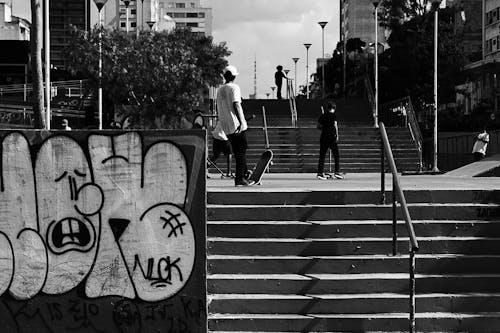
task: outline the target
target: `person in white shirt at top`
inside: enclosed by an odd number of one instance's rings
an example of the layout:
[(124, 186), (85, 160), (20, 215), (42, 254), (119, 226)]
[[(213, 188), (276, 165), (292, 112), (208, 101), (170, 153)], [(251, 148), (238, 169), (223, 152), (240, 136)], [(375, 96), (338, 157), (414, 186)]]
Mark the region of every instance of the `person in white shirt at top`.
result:
[(486, 150), (489, 142), (489, 135), (487, 132), (486, 128), (483, 128), (483, 131), (477, 135), (476, 140), (473, 147), (472, 154), (473, 152), (474, 161), (479, 161), (484, 158), (486, 154)]
[(240, 87), (233, 82), (239, 74), (235, 66), (228, 65), (223, 72), (223, 76), (225, 80), (225, 84), (220, 87), (217, 92), (217, 104), (218, 116), (222, 131), (226, 134), (232, 148), (236, 163), (235, 170), (235, 186), (247, 186), (254, 184), (246, 178), (248, 171), (246, 157), (247, 144), (246, 131), (248, 127), (241, 104), (242, 101)]

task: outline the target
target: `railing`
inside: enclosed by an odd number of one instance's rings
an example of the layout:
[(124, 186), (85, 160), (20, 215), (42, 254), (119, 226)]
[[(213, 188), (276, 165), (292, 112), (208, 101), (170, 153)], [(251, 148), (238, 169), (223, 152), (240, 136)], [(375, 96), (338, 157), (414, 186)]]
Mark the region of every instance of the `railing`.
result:
[(422, 136), (413, 105), (409, 96), (402, 98), (385, 103), (379, 107), (380, 112), (379, 117), (381, 121), (392, 126), (401, 127), (408, 127), (409, 130), (418, 152), (419, 160), (419, 166), (420, 172), (423, 168), (423, 140)]
[[(66, 81), (54, 81), (50, 83), (51, 86), (52, 96), (56, 96), (58, 92), (58, 89), (65, 89), (67, 92), (64, 94), (69, 97), (74, 97), (76, 96), (83, 97), (84, 91), (88, 83), (88, 80), (70, 80)], [(24, 101), (26, 102), (28, 93), (32, 92), (33, 89), (32, 84), (13, 84), (11, 85), (0, 85), (0, 96), (16, 94), (20, 94), (22, 93), (24, 97)]]
[(263, 128), (265, 136), (265, 149), (269, 149), (270, 145), (269, 141), (268, 132), (267, 120), (265, 108), (266, 107), (262, 106), (263, 120), (264, 127)]
[(386, 130), (383, 122), (379, 122), (379, 127), (382, 141), (381, 150), (381, 202), (385, 205), (385, 158), (387, 155), (387, 159), (392, 175), (392, 204), (393, 226), (393, 240), (392, 244), (393, 250), (393, 255), (397, 255), (397, 222), (396, 205), (398, 198), (402, 212), (409, 238), (409, 272), (410, 288), (409, 293), (410, 303), (409, 324), (410, 332), (415, 332), (415, 252), (418, 251), (419, 247), (407, 205), (406, 200), (399, 181), (397, 170), (390, 145)]
[(371, 104), (373, 117), (375, 120), (375, 109), (376, 111), (375, 102), (374, 91), (373, 91), (369, 77), (366, 75), (364, 79), (366, 90), (366, 98), (368, 99), (370, 106)]
[(293, 81), (290, 79), (286, 79), (287, 85), (287, 96), (289, 100), (291, 114), (292, 124), (293, 127), (297, 127), (297, 110), (296, 105), (295, 94), (293, 86)]

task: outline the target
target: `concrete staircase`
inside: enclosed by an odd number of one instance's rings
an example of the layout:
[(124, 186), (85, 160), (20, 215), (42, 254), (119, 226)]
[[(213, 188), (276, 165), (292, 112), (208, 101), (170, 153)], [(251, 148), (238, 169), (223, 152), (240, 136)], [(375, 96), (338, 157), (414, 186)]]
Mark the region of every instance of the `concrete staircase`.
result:
[[(264, 192), (253, 188), (249, 191), (208, 191), (208, 261), (209, 327), (210, 331), (239, 332), (357, 332), (371, 331), (396, 332), (408, 330), (408, 243), (403, 223), (399, 222), (399, 249), (403, 255), (391, 256), (391, 205), (376, 205), (380, 194), (376, 191), (308, 191)], [(443, 191), (405, 191), (421, 249), (416, 258), (417, 328), (419, 332), (440, 331), (492, 332), (500, 329), (500, 193), (496, 191)]]
[[(314, 128), (281, 128), (269, 128), (268, 133), (270, 148), (274, 152), (273, 164), (269, 170), (273, 173), (307, 173), (316, 172), (319, 153), (319, 143), (320, 131)], [(368, 126), (355, 125), (357, 126), (340, 126), (339, 131), (339, 143), (341, 171), (348, 173), (369, 172), (380, 172), (380, 136), (378, 129)], [(418, 152), (408, 130), (404, 128), (387, 128), (398, 170), (403, 171), (418, 171), (420, 166)], [(265, 138), (264, 131), (260, 128), (250, 128), (247, 133), (249, 148), (247, 155), (248, 165), (252, 168), (256, 164), (265, 148)], [(224, 171), (227, 164), (223, 158), (219, 158), (218, 163)], [(325, 171), (329, 171), (329, 160), (327, 155)], [(209, 155), (212, 150), (211, 143), (209, 143)], [(215, 171), (211, 168), (210, 173)]]
[[(243, 104), (246, 115), (255, 114), (256, 118), (248, 122), (250, 127), (247, 134), (249, 145), (247, 156), (248, 163), (251, 168), (256, 164), (265, 148), (265, 134), (263, 130), (262, 106), (266, 107), (267, 122), (270, 147), (274, 154), (274, 160), (269, 172), (278, 173), (309, 173), (317, 171), (320, 131), (316, 129), (317, 120), (321, 112), (321, 106), (326, 102), (321, 100), (297, 100), (299, 128), (292, 128), (288, 100), (245, 100)], [(380, 135), (378, 131), (371, 123), (371, 111), (366, 101), (358, 99), (336, 101), (339, 121), (339, 142), (341, 169), (345, 173), (376, 172), (380, 171)], [(420, 162), (417, 148), (407, 128), (387, 128), (398, 170), (415, 172), (420, 170)], [(217, 161), (222, 170), (226, 170), (226, 164), (222, 157)], [(325, 171), (329, 171), (329, 160), (327, 155)], [(211, 156), (211, 138), (209, 134), (209, 156)], [(210, 168), (209, 172), (215, 172), (215, 168)]]

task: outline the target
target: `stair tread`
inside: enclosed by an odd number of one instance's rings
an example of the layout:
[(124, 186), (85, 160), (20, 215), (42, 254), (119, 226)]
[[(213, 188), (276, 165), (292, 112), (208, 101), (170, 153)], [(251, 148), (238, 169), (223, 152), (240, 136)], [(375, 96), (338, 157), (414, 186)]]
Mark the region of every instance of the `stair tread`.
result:
[[(403, 292), (401, 293), (370, 293), (348, 294), (306, 294), (302, 295), (292, 294), (233, 294), (235, 293), (227, 294), (209, 294), (208, 296), (210, 300), (230, 300), (234, 299), (243, 300), (264, 300), (268, 299), (275, 300), (292, 300), (296, 299), (300, 300), (319, 299), (401, 299), (408, 299), (408, 292)], [(486, 293), (488, 292), (469, 292), (465, 293), (431, 293), (417, 294), (414, 296), (418, 299), (446, 297), (452, 298), (467, 297), (500, 297), (500, 293), (496, 292)]]
[[(244, 313), (238, 314), (216, 313), (209, 313), (209, 319), (289, 319), (320, 318), (368, 318), (366, 317), (375, 318), (400, 318), (407, 319), (409, 314), (404, 312), (402, 313), (377, 313), (355, 314), (346, 313), (344, 314), (313, 314), (315, 313), (301, 314), (248, 314)], [(445, 312), (418, 312), (414, 315), (418, 318), (471, 318), (494, 317), (500, 317), (500, 312), (481, 312), (467, 313)], [(238, 333), (235, 331), (231, 331), (231, 333)], [(223, 332), (221, 331), (212, 331), (215, 332)]]
[[(393, 280), (408, 279), (409, 275), (408, 273), (375, 273), (329, 274), (311, 274), (306, 274), (211, 274), (207, 275), (207, 279), (212, 280), (295, 280), (305, 280), (309, 281), (322, 280), (363, 280), (382, 279)], [(500, 274), (447, 274), (415, 274), (415, 278), (419, 279), (430, 278), (496, 278), (500, 277)]]

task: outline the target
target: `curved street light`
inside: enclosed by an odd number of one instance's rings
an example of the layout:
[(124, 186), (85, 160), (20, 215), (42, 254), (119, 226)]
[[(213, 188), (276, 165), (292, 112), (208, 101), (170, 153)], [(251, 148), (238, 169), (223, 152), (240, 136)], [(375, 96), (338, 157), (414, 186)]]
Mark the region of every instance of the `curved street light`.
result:
[(306, 50), (306, 99), (309, 99), (309, 63), (308, 59), (309, 49), (310, 48), (312, 44), (310, 43), (304, 43), (303, 45), (305, 46)]

